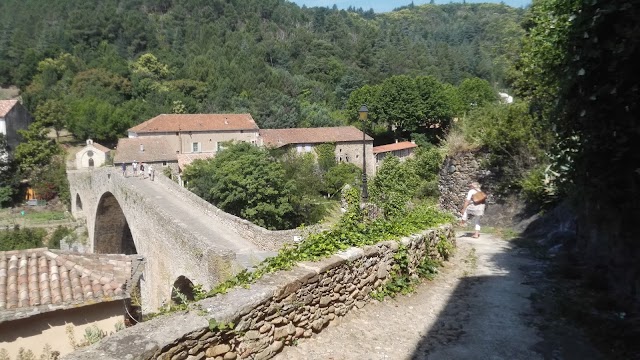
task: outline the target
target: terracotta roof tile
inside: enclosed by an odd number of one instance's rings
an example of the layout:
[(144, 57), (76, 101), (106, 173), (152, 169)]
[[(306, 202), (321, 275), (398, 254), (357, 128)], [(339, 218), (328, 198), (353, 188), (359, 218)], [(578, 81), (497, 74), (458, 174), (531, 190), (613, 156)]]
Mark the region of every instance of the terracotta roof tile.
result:
[(134, 127), (128, 130), (131, 132), (140, 133), (191, 131), (202, 131), (247, 130), (257, 130), (258, 126), (250, 114), (161, 114)]
[[(125, 294), (126, 283), (131, 277), (132, 257), (126, 255), (82, 254), (66, 253), (61, 251), (40, 248), (32, 249), (0, 252), (0, 323), (17, 318), (70, 306), (80, 306), (103, 301), (110, 301)], [(114, 268), (107, 262), (116, 262), (122, 271), (108, 273), (103, 270)]]
[[(307, 144), (322, 143), (339, 142), (362, 141), (364, 132), (352, 126), (343, 126), (341, 127), (298, 128), (282, 129), (261, 129), (260, 134), (264, 145), (269, 146), (279, 147), (290, 144)], [(372, 137), (366, 135), (366, 141), (373, 141)]]
[(405, 141), (406, 142), (401, 142), (389, 144), (373, 147), (373, 153), (375, 154), (379, 153), (395, 151), (400, 150), (414, 148), (418, 147), (417, 146), (416, 144), (411, 142)]
[(9, 111), (18, 103), (18, 100), (0, 100), (0, 117), (2, 117), (6, 116)]
[[(134, 161), (141, 162), (177, 161), (177, 156), (175, 150), (170, 145), (168, 141), (162, 137), (151, 136), (149, 137), (125, 138), (119, 139), (114, 159), (114, 163), (130, 163)], [(140, 150), (140, 145), (143, 145), (143, 151)]]
[(97, 149), (101, 151), (106, 153), (112, 150), (105, 146), (95, 142), (93, 142), (92, 146)]

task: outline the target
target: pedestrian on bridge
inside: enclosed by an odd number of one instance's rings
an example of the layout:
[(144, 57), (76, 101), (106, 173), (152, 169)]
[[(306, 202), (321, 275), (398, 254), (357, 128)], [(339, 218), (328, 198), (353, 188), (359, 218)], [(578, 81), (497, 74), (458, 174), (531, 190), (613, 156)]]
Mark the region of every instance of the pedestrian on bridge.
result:
[(155, 170), (152, 165), (149, 165), (148, 168), (148, 174), (151, 181), (154, 181), (155, 174)]
[(138, 164), (136, 160), (134, 160), (132, 164), (133, 172), (133, 176), (135, 177), (137, 176)]
[(126, 177), (126, 164), (124, 161), (121, 166), (123, 175), (123, 177)]

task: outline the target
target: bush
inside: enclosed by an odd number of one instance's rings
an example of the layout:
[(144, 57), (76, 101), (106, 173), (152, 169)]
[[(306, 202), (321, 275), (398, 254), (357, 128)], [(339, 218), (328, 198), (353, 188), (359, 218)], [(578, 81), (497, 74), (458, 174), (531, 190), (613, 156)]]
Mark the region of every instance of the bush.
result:
[(51, 236), (51, 237), (48, 243), (48, 247), (51, 248), (59, 249), (61, 240), (69, 235), (73, 232), (73, 230), (67, 227), (63, 226), (58, 226)]
[(485, 107), (473, 112), (464, 122), (462, 126), (465, 138), (484, 147), (490, 153), (488, 165), (502, 182), (498, 184), (498, 191), (516, 191), (521, 189), (522, 181), (533, 168), (547, 163), (548, 159), (545, 150), (549, 148), (552, 137), (551, 131), (543, 122), (532, 115), (529, 110), (529, 104), (525, 102), (516, 102), (510, 105), (500, 104)]
[(43, 240), (46, 234), (45, 229), (33, 228), (21, 228), (17, 225), (12, 229), (0, 230), (0, 251), (20, 250), (34, 248), (43, 247)]
[(386, 218), (392, 218), (403, 214), (406, 209), (408, 203), (415, 194), (420, 182), (420, 178), (416, 173), (414, 167), (409, 163), (401, 163), (397, 157), (393, 156), (386, 156), (370, 186), (371, 201), (382, 209)]

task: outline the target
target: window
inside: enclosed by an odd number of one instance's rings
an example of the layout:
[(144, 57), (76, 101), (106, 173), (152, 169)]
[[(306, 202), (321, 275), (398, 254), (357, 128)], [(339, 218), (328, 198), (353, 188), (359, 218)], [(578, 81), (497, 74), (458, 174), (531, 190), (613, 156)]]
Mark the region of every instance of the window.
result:
[(224, 146), (224, 142), (217, 142), (217, 152), (224, 150), (226, 147)]
[(199, 142), (196, 142), (192, 143), (192, 152), (197, 153), (198, 151), (199, 153), (201, 149), (200, 148), (200, 144)]
[(167, 162), (165, 161), (163, 161), (162, 164), (163, 167), (166, 167), (167, 166)]

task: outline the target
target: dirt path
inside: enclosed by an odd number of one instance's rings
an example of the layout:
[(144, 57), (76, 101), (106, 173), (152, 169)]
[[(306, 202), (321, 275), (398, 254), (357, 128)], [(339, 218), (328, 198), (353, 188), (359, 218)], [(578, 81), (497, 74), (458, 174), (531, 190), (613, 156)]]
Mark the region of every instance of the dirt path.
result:
[(360, 359), (496, 359), (599, 359), (593, 349), (580, 339), (547, 339), (549, 331), (539, 331), (545, 327), (545, 320), (533, 309), (530, 297), (535, 290), (534, 286), (542, 286), (544, 264), (530, 256), (526, 250), (514, 248), (510, 243), (491, 235), (484, 235), (479, 239), (472, 239), (461, 233), (458, 238), (458, 251), (434, 281), (422, 283), (414, 294), (402, 296), (379, 303), (373, 302), (360, 310), (356, 310), (311, 339), (302, 340), (295, 346), (285, 348), (275, 359), (335, 360)]

